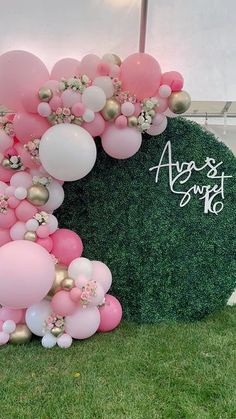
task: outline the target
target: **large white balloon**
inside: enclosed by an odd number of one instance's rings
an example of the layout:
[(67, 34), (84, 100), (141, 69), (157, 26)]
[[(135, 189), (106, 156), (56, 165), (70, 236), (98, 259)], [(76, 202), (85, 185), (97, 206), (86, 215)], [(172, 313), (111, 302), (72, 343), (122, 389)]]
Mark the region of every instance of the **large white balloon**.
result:
[(50, 302), (46, 300), (43, 300), (37, 304), (35, 304), (31, 306), (27, 309), (25, 317), (26, 323), (31, 332), (38, 336), (44, 336), (45, 334), (45, 322), (51, 314), (52, 310)]
[(97, 152), (94, 140), (90, 134), (83, 128), (74, 124), (69, 124), (59, 124), (52, 127), (47, 130), (42, 137), (40, 143), (39, 154), (41, 162), (44, 168), (49, 174), (57, 179), (65, 181), (72, 181), (80, 179), (87, 175), (91, 170), (95, 164)]

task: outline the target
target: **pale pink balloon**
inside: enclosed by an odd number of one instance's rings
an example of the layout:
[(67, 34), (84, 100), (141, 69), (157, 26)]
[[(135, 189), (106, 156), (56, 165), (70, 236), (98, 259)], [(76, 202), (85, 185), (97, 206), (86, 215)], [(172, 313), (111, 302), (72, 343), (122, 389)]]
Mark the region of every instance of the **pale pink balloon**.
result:
[(120, 77), (120, 73), (121, 71), (119, 66), (115, 64), (116, 65), (112, 65), (110, 69), (109, 76), (113, 78), (118, 78)]
[(53, 245), (53, 241), (52, 241), (51, 237), (48, 237), (44, 238), (38, 238), (36, 242), (41, 246), (45, 248), (48, 252), (51, 252), (52, 250)]
[(0, 248), (0, 304), (14, 308), (24, 308), (39, 302), (46, 296), (53, 283), (55, 275), (55, 270), (54, 263), (50, 254), (42, 247), (35, 243), (28, 241), (17, 240), (6, 244)]
[(75, 279), (75, 283), (76, 287), (79, 287), (77, 288), (81, 289), (86, 286), (86, 285), (88, 281), (88, 277), (84, 276), (86, 275), (81, 274)]
[(8, 229), (4, 229), (0, 228), (0, 247), (7, 243), (11, 241), (10, 233)]
[(13, 173), (13, 171), (9, 169), (5, 169), (0, 163), (0, 177), (1, 181), (5, 182), (9, 182)]
[(135, 102), (135, 110), (134, 114), (136, 117), (140, 115), (142, 110), (141, 108), (141, 104), (137, 102), (136, 104)]
[(122, 62), (121, 67), (121, 71), (120, 78), (122, 82), (122, 91), (128, 91), (132, 94), (135, 94), (139, 100), (149, 97), (153, 96), (159, 87), (161, 79), (161, 70), (159, 65), (155, 58), (148, 54), (144, 53), (136, 53), (129, 56)]
[[(8, 183), (2, 182), (0, 179), (0, 193), (4, 194), (5, 195), (8, 188), (9, 188), (7, 184)], [(7, 196), (9, 196), (8, 194)]]
[(53, 297), (51, 301), (51, 305), (54, 313), (62, 316), (66, 316), (71, 314), (76, 311), (77, 305), (75, 302), (73, 302), (68, 291), (61, 290), (56, 293)]
[(159, 114), (158, 112), (154, 117), (152, 121), (153, 126), (154, 125), (158, 125), (161, 124), (164, 119), (165, 115), (161, 113)]
[(123, 129), (120, 129), (113, 125), (109, 125), (105, 130), (102, 136), (101, 135), (102, 141), (102, 145), (106, 153), (110, 156), (117, 159), (125, 159), (130, 157), (137, 153), (141, 145), (142, 141), (142, 137), (141, 133), (137, 130), (133, 128), (127, 127)]
[(75, 287), (71, 289), (69, 293), (70, 293), (70, 298), (71, 298), (73, 302), (78, 303), (81, 297), (82, 291), (82, 290), (76, 287)]
[(83, 125), (83, 128), (87, 130), (93, 137), (100, 136), (101, 136), (105, 129), (105, 122), (104, 118), (99, 114), (101, 113), (95, 113), (95, 117), (93, 121), (88, 123), (86, 121)]
[(49, 74), (47, 69), (43, 62), (37, 57), (29, 52), (17, 50), (15, 51), (10, 51), (0, 56), (0, 66), (1, 70), (0, 75), (0, 102), (10, 109), (20, 111), (24, 109), (22, 102), (22, 95), (25, 89), (29, 86), (33, 89), (39, 89), (45, 81), (49, 79)]
[(84, 339), (88, 338), (94, 334), (97, 330), (100, 323), (100, 315), (99, 311), (97, 307), (89, 307), (85, 308), (77, 308), (72, 315), (66, 317), (65, 327), (65, 331), (71, 336), (76, 339)]
[(10, 336), (9, 334), (2, 331), (0, 333), (0, 346), (4, 345), (5, 344), (9, 341)]
[(50, 126), (50, 125), (46, 118), (41, 117), (41, 116), (24, 112), (18, 112), (15, 116), (13, 122), (13, 126), (15, 131), (15, 135), (22, 144), (24, 144), (31, 140), (36, 138), (40, 138)]
[(40, 164), (36, 159), (32, 159), (28, 151), (26, 150), (25, 149), (23, 145), (19, 143), (18, 142), (15, 146), (17, 153), (20, 157), (23, 164), (26, 168), (35, 169), (33, 168), (38, 168)]
[(13, 186), (9, 186), (5, 189), (5, 193), (7, 197), (14, 196), (15, 192), (15, 189), (17, 189)]
[(53, 96), (49, 103), (50, 106), (53, 111), (55, 111), (58, 109), (56, 108), (62, 107), (62, 100), (60, 96)]
[(2, 331), (2, 327), (4, 322), (1, 320), (0, 321), (0, 331)]
[(171, 89), (173, 92), (182, 90), (184, 84), (184, 80), (182, 75), (179, 72), (175, 71), (168, 71), (170, 72), (163, 73), (161, 79), (161, 84), (167, 85), (171, 87)]
[(38, 89), (33, 89), (32, 87), (28, 87), (23, 91), (22, 96), (22, 103), (26, 112), (35, 113), (37, 113), (37, 108), (40, 102), (40, 100), (38, 94)]
[(25, 200), (23, 200), (18, 206), (15, 211), (16, 216), (18, 219), (19, 220), (25, 222), (32, 218), (38, 211), (36, 207), (34, 206), (29, 202)]
[(129, 102), (124, 102), (121, 106), (121, 112), (123, 115), (128, 117), (129, 116), (133, 115), (135, 111), (135, 107), (133, 103)]
[(42, 102), (38, 105), (37, 110), (40, 116), (44, 117), (48, 117), (52, 112), (51, 108), (49, 104), (44, 102)]
[(50, 233), (48, 228), (47, 225), (41, 225), (37, 228), (36, 232), (38, 237), (43, 239), (48, 237)]
[(0, 129), (0, 153), (4, 153), (8, 148), (12, 147), (14, 142), (13, 139), (13, 138), (6, 134), (4, 130)]
[(25, 234), (27, 230), (26, 231), (25, 223), (20, 221), (18, 221), (11, 227), (10, 231), (10, 235), (12, 240), (23, 240), (24, 238), (24, 234)]
[(83, 103), (79, 102), (75, 103), (72, 107), (72, 113), (77, 117), (78, 117), (82, 116), (85, 110), (85, 105)]
[(13, 225), (17, 220), (15, 215), (15, 211), (13, 209), (9, 208), (8, 208), (6, 213), (0, 213), (0, 228), (7, 229), (11, 228)]
[(93, 270), (92, 273), (92, 277), (91, 279), (96, 281), (97, 282), (102, 285), (103, 288), (105, 293), (110, 289), (112, 282), (112, 274), (110, 270), (107, 265), (100, 261), (92, 261)]
[(128, 123), (127, 118), (123, 115), (121, 115), (117, 117), (115, 121), (115, 124), (117, 128), (122, 129), (126, 127)]
[(97, 73), (101, 76), (106, 76), (110, 73), (111, 69), (111, 64), (105, 61), (101, 60), (97, 67)]
[(111, 295), (107, 294), (105, 297), (105, 304), (101, 307), (99, 308), (100, 316), (100, 322), (99, 326), (98, 331), (103, 332), (108, 332), (116, 328), (119, 324), (121, 320), (122, 316), (122, 307), (118, 299)]
[(1, 309), (0, 307), (0, 320), (3, 321), (11, 320), (15, 322), (16, 324), (20, 323), (23, 316), (24, 310), (20, 309), (14, 309), (6, 307), (2, 307)]
[(81, 238), (74, 232), (70, 230), (66, 229), (59, 229), (51, 235), (53, 241), (53, 245), (52, 252), (59, 260), (63, 264), (68, 265), (76, 258), (80, 257), (82, 253), (83, 249), (83, 244)]
[(149, 135), (159, 135), (166, 129), (167, 125), (167, 117), (165, 116), (162, 122), (158, 125), (151, 125), (151, 126), (147, 132)]
[(157, 97), (158, 103), (157, 107), (156, 108), (156, 112), (159, 113), (163, 113), (168, 107), (168, 103), (167, 98), (165, 98)]
[(20, 200), (13, 196), (11, 196), (10, 198), (9, 196), (8, 203), (9, 207), (13, 209), (14, 209), (19, 205), (20, 201)]
[(158, 93), (159, 97), (166, 98), (170, 96), (172, 91), (170, 86), (164, 84), (160, 86), (159, 89)]
[(68, 89), (64, 91), (61, 96), (62, 102), (64, 107), (71, 107), (77, 103), (81, 101), (81, 94), (74, 91), (70, 89)]
[(67, 79), (72, 77), (74, 76), (78, 76), (78, 71), (80, 63), (79, 61), (73, 58), (64, 58), (55, 63), (55, 64), (52, 69), (50, 76), (51, 79), (59, 80), (63, 78)]
[(91, 79), (93, 80), (96, 76), (98, 74), (97, 69), (98, 71), (98, 66), (101, 61), (101, 60), (97, 55), (93, 54), (89, 54), (85, 56), (84, 56), (80, 63), (79, 70), (79, 74), (82, 75), (86, 75)]
[(57, 340), (57, 345), (61, 348), (65, 348), (63, 349), (69, 348), (72, 344), (73, 341), (71, 336), (67, 334), (63, 333)]
[(32, 185), (32, 176), (28, 173), (24, 171), (20, 171), (22, 172), (15, 173), (11, 178), (10, 183), (11, 186), (28, 188)]

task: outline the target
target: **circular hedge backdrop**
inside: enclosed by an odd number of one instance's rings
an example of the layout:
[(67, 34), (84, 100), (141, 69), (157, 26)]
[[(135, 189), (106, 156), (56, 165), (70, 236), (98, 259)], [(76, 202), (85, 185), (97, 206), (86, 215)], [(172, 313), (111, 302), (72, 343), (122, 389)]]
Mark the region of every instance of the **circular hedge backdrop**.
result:
[[(235, 241), (236, 221), (235, 209), (236, 197), (235, 177), (236, 171), (236, 159), (228, 148), (198, 125), (179, 118), (169, 120), (167, 130), (158, 137), (144, 137), (141, 149), (135, 156), (127, 160), (114, 160), (104, 153), (98, 143), (98, 157), (95, 167), (87, 177), (77, 182), (72, 182), (65, 185), (66, 198), (63, 205), (57, 213), (61, 227), (66, 227), (75, 230), (82, 237), (85, 247), (84, 256), (94, 260), (102, 260), (109, 266), (113, 274), (113, 286), (111, 291), (119, 298), (123, 306), (125, 318), (133, 321), (154, 323), (166, 320), (190, 320), (199, 319), (225, 305), (235, 286), (236, 280), (236, 266), (235, 261), (236, 245)], [(180, 208), (180, 197), (170, 191), (167, 168), (161, 168), (159, 183), (155, 183), (155, 172), (149, 172), (149, 168), (158, 164), (165, 144), (171, 139), (173, 161), (187, 162), (194, 160), (198, 166), (203, 166), (206, 157), (213, 157), (217, 162), (224, 161), (218, 171), (234, 177), (225, 180), (225, 190), (224, 209), (218, 214), (204, 214), (204, 202), (194, 195), (185, 207)], [(195, 184), (203, 185), (220, 183), (219, 179), (215, 180), (207, 179), (206, 170), (192, 174), (191, 179), (181, 187), (185, 190)]]

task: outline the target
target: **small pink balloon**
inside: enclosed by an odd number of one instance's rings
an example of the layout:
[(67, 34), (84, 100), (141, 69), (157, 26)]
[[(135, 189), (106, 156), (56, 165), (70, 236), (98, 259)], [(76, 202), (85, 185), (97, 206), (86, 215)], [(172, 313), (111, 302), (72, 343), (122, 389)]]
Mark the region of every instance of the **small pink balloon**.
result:
[(67, 291), (61, 290), (56, 293), (53, 297), (51, 301), (51, 305), (54, 312), (54, 313), (62, 316), (66, 316), (71, 314), (76, 310), (77, 306), (72, 300), (70, 297), (70, 293)]
[(133, 115), (135, 111), (135, 106), (130, 102), (124, 102), (121, 106), (121, 110), (122, 114), (128, 117), (129, 116)]
[(14, 131), (16, 136), (21, 143), (24, 144), (31, 140), (36, 138), (40, 138), (44, 133), (50, 126), (49, 122), (44, 118), (38, 115), (26, 113), (27, 112), (18, 112), (15, 116), (13, 122)]
[(151, 126), (147, 132), (149, 135), (159, 135), (166, 129), (167, 125), (167, 117), (165, 116), (162, 122), (158, 125), (151, 125)]
[(105, 129), (105, 122), (104, 118), (99, 114), (101, 113), (95, 113), (95, 116), (93, 121), (88, 123), (86, 121), (83, 125), (83, 128), (87, 130), (93, 137), (100, 136), (101, 136)]
[(106, 61), (102, 61), (98, 64), (97, 68), (97, 72), (100, 76), (104, 76), (108, 75), (111, 69), (111, 65), (107, 62)]
[(81, 238), (74, 232), (70, 230), (66, 229), (59, 229), (51, 235), (53, 241), (53, 245), (52, 252), (59, 260), (63, 264), (68, 265), (76, 258), (80, 257), (82, 253), (83, 249), (83, 244)]
[(60, 96), (53, 96), (49, 103), (50, 107), (54, 112), (55, 110), (56, 112), (57, 108), (62, 107), (62, 100)]
[(97, 330), (100, 322), (100, 315), (99, 311), (97, 307), (89, 307), (85, 308), (77, 308), (72, 315), (66, 316), (65, 327), (65, 331), (71, 336), (76, 339), (84, 339), (88, 338), (94, 334)]
[(20, 323), (23, 315), (24, 310), (22, 309), (14, 309), (6, 307), (2, 307), (1, 309), (0, 307), (0, 320), (4, 322), (4, 321), (11, 320), (15, 322), (16, 324)]
[(2, 331), (0, 333), (0, 346), (4, 345), (5, 344), (9, 341), (10, 336), (9, 334)]
[(142, 141), (142, 137), (141, 133), (137, 130), (132, 128), (127, 127), (121, 130), (114, 125), (109, 125), (105, 130), (102, 136), (102, 145), (106, 153), (110, 156), (117, 159), (125, 159), (130, 157), (137, 153), (141, 145)]
[(4, 153), (8, 148), (12, 147), (14, 142), (13, 139), (13, 138), (6, 134), (4, 130), (0, 129), (0, 153)]
[(74, 76), (78, 76), (78, 71), (80, 63), (79, 61), (73, 58), (64, 58), (55, 63), (55, 64), (52, 69), (50, 76), (51, 79), (59, 80), (63, 78), (67, 79)]
[(52, 241), (51, 237), (46, 237), (48, 238), (38, 238), (36, 242), (38, 242), (36, 243), (43, 247), (50, 253), (52, 250), (53, 245), (53, 241)]
[(32, 185), (32, 176), (28, 173), (24, 171), (13, 174), (13, 175), (10, 181), (10, 185), (16, 187), (23, 187), (27, 189), (28, 188)]
[(79, 70), (79, 74), (82, 75), (86, 75), (91, 79), (93, 80), (96, 77), (97, 73), (98, 65), (100, 64), (101, 60), (97, 55), (93, 54), (89, 54), (85, 56), (84, 56), (80, 63)]
[(38, 105), (37, 110), (40, 116), (44, 117), (48, 117), (52, 112), (51, 108), (49, 104), (44, 102), (42, 102)]
[(8, 229), (4, 229), (0, 228), (0, 247), (7, 243), (11, 241), (11, 239), (10, 234)]
[(0, 213), (0, 228), (7, 229), (11, 228), (13, 225), (17, 221), (14, 209), (8, 208), (6, 213)]
[(49, 234), (49, 230), (47, 226), (48, 225), (41, 225), (37, 228), (36, 232), (38, 237), (43, 239), (48, 237), (50, 233)]
[(5, 189), (5, 193), (7, 197), (14, 196), (15, 190), (16, 188), (13, 186), (9, 186)]
[(0, 163), (0, 177), (1, 181), (5, 182), (9, 182), (13, 173), (13, 171), (9, 169), (5, 169)]
[(72, 107), (72, 113), (77, 117), (78, 117), (82, 116), (85, 110), (85, 105), (83, 103), (79, 102), (75, 103)]
[(126, 127), (127, 127), (127, 118), (123, 115), (121, 115), (117, 117), (115, 121), (115, 126), (120, 129), (122, 129)]
[(158, 100), (158, 104), (156, 108), (156, 112), (159, 113), (163, 113), (168, 107), (168, 102), (166, 98), (164, 98), (158, 97), (157, 100)]
[(69, 293), (70, 293), (70, 297), (74, 303), (78, 303), (80, 300), (82, 292), (82, 290), (76, 287), (75, 287), (71, 289)]
[(97, 283), (101, 284), (103, 288), (105, 293), (110, 289), (112, 282), (112, 274), (110, 270), (107, 265), (100, 261), (92, 261), (93, 270), (92, 273), (92, 277), (91, 279), (96, 281)]
[(119, 301), (114, 296), (107, 294), (105, 297), (105, 304), (101, 307), (99, 308), (100, 316), (100, 322), (99, 326), (98, 331), (103, 332), (108, 332), (116, 328), (119, 324), (121, 320), (122, 316), (122, 307)]
[(161, 79), (161, 84), (167, 85), (171, 87), (171, 89), (173, 92), (182, 90), (184, 84), (184, 80), (182, 75), (179, 72), (175, 71), (168, 71), (170, 72), (163, 73)]
[(32, 218), (38, 211), (36, 207), (34, 206), (29, 202), (25, 200), (24, 200), (22, 201), (21, 201), (17, 208), (16, 207), (15, 213), (18, 220), (25, 222)]
[(8, 203), (8, 204), (10, 208), (14, 209), (19, 205), (20, 201), (20, 199), (19, 201), (16, 197), (12, 196), (10, 198), (9, 196)]
[(38, 89), (34, 89), (30, 87), (29, 87), (25, 89), (22, 94), (22, 103), (24, 108), (26, 112), (33, 113), (37, 113), (37, 109), (40, 102), (40, 100), (38, 94)]
[(22, 240), (24, 239), (24, 235), (26, 232), (25, 222), (18, 221), (11, 227), (10, 231), (10, 235), (12, 240)]

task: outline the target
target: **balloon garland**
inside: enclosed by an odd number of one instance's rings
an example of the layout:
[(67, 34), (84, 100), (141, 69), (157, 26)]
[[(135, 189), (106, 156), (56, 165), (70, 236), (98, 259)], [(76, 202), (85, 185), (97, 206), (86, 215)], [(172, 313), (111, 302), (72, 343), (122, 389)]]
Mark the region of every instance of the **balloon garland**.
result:
[(0, 103), (6, 107), (2, 112), (0, 122), (0, 302), (0, 345), (8, 343), (27, 343), (33, 334), (42, 337), (42, 344), (46, 349), (57, 345), (67, 349), (72, 343), (72, 339), (86, 339), (98, 331), (105, 332), (112, 330), (120, 323), (122, 315), (121, 305), (117, 299), (107, 293), (112, 283), (112, 275), (108, 267), (100, 261), (91, 261), (82, 257), (83, 245), (81, 238), (71, 230), (58, 228), (58, 222), (53, 213), (64, 201), (63, 182), (79, 180), (91, 171), (96, 161), (97, 152), (94, 137), (101, 136), (103, 150), (115, 159), (126, 159), (132, 157), (141, 147), (143, 133), (154, 135), (162, 134), (167, 125), (167, 116), (172, 117), (185, 112), (191, 104), (190, 96), (183, 89), (183, 77), (178, 72), (172, 71), (162, 74), (159, 64), (153, 56), (143, 53), (132, 54), (122, 62), (116, 54), (106, 54), (101, 58), (92, 54), (85, 56), (80, 62), (73, 59), (63, 59), (56, 63), (50, 75), (44, 64), (35, 55), (22, 51), (12, 51), (0, 56)]

